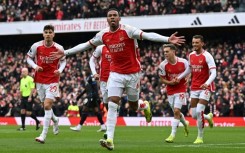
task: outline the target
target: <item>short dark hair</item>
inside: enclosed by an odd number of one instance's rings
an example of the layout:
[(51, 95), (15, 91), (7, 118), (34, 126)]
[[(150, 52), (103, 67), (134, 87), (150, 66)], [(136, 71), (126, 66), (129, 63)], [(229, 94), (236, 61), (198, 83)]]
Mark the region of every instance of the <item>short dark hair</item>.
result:
[(172, 44), (165, 44), (164, 43), (163, 48), (167, 48), (168, 47), (172, 50), (177, 51), (178, 50), (176, 46)]
[(54, 26), (52, 25), (45, 25), (43, 31), (47, 30), (51, 30), (54, 31)]
[(119, 18), (120, 16), (120, 11), (116, 8), (109, 8), (106, 13), (106, 15), (107, 15), (109, 11), (114, 11), (118, 12)]
[(194, 35), (193, 38), (196, 39), (200, 39), (203, 43), (204, 41), (204, 37), (201, 35)]

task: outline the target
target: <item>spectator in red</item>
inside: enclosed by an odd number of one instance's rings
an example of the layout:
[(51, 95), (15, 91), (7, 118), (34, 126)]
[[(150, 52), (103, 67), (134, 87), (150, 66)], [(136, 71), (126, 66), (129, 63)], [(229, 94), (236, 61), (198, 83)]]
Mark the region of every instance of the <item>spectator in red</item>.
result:
[(56, 9), (56, 19), (58, 20), (62, 20), (63, 18), (64, 13), (63, 12), (59, 6), (57, 6)]
[(34, 16), (34, 20), (37, 21), (43, 20), (43, 15), (40, 9), (38, 12), (37, 10), (37, 14)]

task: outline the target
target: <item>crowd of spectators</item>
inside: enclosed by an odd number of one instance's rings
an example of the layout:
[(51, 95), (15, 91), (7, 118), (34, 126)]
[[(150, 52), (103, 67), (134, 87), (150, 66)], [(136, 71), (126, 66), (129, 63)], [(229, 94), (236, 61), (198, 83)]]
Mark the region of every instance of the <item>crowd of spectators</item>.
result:
[(122, 16), (132, 16), (153, 15), (176, 14), (202, 13), (217, 12), (238, 12), (242, 11), (245, 12), (245, 4), (244, 0), (0, 0), (0, 22), (28, 21), (53, 20), (69, 20), (83, 18), (104, 17), (108, 8), (114, 7), (119, 9)]
[[(207, 42), (206, 49), (214, 56), (217, 67), (217, 76), (215, 80), (216, 90), (212, 95), (211, 102), (206, 110), (213, 112), (217, 116), (245, 116), (245, 46), (245, 42), (241, 41), (233, 43), (223, 42), (218, 42), (214, 44), (211, 44), (212, 40)], [(164, 84), (162, 84), (158, 75), (158, 66), (164, 58), (163, 53), (161, 50), (161, 44), (150, 43), (144, 42), (140, 42), (140, 49), (142, 69), (141, 90), (140, 96), (142, 99), (150, 101), (152, 108), (153, 116), (171, 116), (173, 115), (167, 100), (166, 89)], [(28, 67), (26, 60), (26, 53), (29, 48), (14, 48), (6, 50), (0, 48), (0, 116), (20, 116), (20, 98), (19, 87), (21, 68)], [(83, 98), (76, 102), (76, 95), (80, 93), (84, 88), (86, 75), (84, 69), (89, 68), (88, 60), (92, 52), (90, 51), (77, 54), (67, 58), (67, 65), (61, 76), (60, 88), (61, 90), (61, 98), (54, 106), (54, 110), (57, 116), (67, 116), (67, 109), (69, 105), (77, 105), (82, 108), (83, 102)], [(119, 112), (119, 116), (141, 116), (140, 112), (134, 112), (128, 107), (127, 98), (125, 95), (121, 102), (121, 106)], [(39, 100), (36, 92), (34, 92), (33, 98), (35, 102), (34, 107), (34, 113), (38, 116), (43, 116), (43, 107)], [(191, 50), (190, 44), (182, 48), (176, 53), (180, 57), (187, 58)], [(190, 116), (189, 109), (188, 110), (190, 99), (188, 90), (188, 104), (183, 107), (182, 111), (186, 116)], [(34, 70), (29, 67), (30, 76), (34, 74)]]

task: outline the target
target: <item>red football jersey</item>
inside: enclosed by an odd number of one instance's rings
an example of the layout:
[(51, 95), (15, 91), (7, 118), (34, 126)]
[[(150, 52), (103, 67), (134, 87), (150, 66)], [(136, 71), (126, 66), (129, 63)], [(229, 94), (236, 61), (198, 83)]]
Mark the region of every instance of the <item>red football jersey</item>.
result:
[(111, 56), (109, 51), (105, 45), (100, 45), (102, 46), (98, 46), (93, 53), (93, 56), (96, 58), (100, 58), (99, 64), (100, 66), (100, 81), (104, 81), (107, 82), (109, 76), (110, 70), (110, 68)]
[[(171, 64), (166, 60), (160, 63), (159, 67), (160, 71), (160, 76), (169, 81), (173, 80), (173, 79), (178, 77), (182, 72), (184, 72), (188, 65), (188, 61), (186, 59), (180, 58), (177, 57), (177, 62), (175, 64)], [(168, 95), (172, 95), (177, 93), (186, 92), (187, 88), (186, 82), (185, 78), (182, 78), (178, 84), (174, 85), (167, 85), (167, 93)]]
[[(189, 64), (191, 68), (192, 72), (191, 90), (202, 90), (202, 88), (200, 88), (201, 85), (205, 83), (208, 79), (210, 75), (209, 69), (215, 69), (216, 67), (214, 60), (212, 56), (209, 52), (205, 51), (204, 51), (200, 54), (196, 54), (196, 51), (193, 51), (189, 56)], [(212, 91), (214, 91), (214, 84), (213, 82), (209, 85), (208, 89)]]
[(141, 69), (139, 58), (139, 54), (137, 50), (138, 46), (137, 42), (137, 38), (140, 39), (141, 37), (142, 31), (139, 29), (126, 25), (120, 25), (116, 32), (112, 32), (107, 28), (98, 33), (93, 39), (89, 41), (92, 45), (96, 46), (98, 45), (105, 44), (108, 49), (109, 49), (111, 56), (111, 58), (110, 71), (115, 72), (122, 74), (127, 74), (136, 73), (140, 71)]
[(59, 76), (56, 76), (54, 73), (55, 70), (58, 70), (60, 61), (65, 59), (65, 57), (61, 58), (63, 59), (51, 60), (50, 57), (49, 58), (51, 52), (55, 52), (58, 50), (56, 49), (63, 50), (65, 49), (60, 45), (54, 42), (50, 47), (45, 46), (44, 41), (40, 41), (38, 42), (33, 44), (31, 48), (28, 52), (27, 55), (32, 58), (33, 58), (35, 63), (39, 66), (43, 68), (43, 71), (41, 72), (35, 72), (34, 81), (34, 82), (39, 83), (46, 84), (55, 83), (59, 82)]

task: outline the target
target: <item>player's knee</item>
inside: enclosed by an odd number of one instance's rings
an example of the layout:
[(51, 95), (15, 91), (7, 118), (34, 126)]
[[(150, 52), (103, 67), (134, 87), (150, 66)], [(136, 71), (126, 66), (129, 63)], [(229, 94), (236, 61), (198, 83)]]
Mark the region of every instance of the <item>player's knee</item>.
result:
[(52, 109), (52, 105), (53, 103), (49, 101), (45, 101), (44, 104), (44, 110), (51, 110)]
[(121, 99), (122, 98), (115, 96), (113, 96), (109, 98), (109, 104), (111, 102), (116, 104), (120, 104), (119, 103)]
[(44, 110), (51, 110), (52, 107), (49, 105), (44, 105)]
[(174, 109), (174, 116), (177, 117), (181, 117), (180, 114), (180, 110), (176, 109)]

